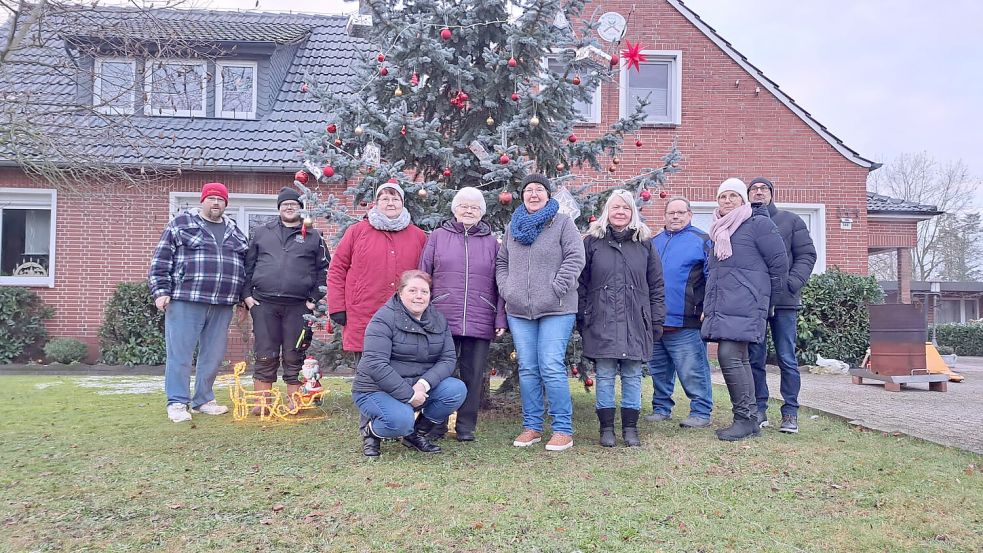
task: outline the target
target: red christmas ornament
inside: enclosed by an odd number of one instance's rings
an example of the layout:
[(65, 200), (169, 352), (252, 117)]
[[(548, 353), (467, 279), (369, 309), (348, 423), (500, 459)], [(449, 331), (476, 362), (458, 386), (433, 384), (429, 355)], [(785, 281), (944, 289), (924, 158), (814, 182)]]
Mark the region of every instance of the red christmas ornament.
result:
[(416, 72), (414, 72), (411, 77), (410, 82), (411, 86), (416, 87), (419, 83), (419, 78)]
[(565, 168), (565, 164), (563, 163), (558, 163), (556, 166), (557, 171), (563, 171)]
[(643, 49), (640, 43), (633, 44), (629, 41), (626, 40), (627, 48), (620, 53), (627, 61), (627, 65), (630, 69), (633, 65), (636, 71), (640, 71), (640, 63), (646, 61), (645, 55), (641, 53), (642, 49)]
[(588, 222), (594, 222), (597, 220), (596, 216), (592, 215), (588, 218)]
[(640, 192), (640, 196), (643, 201), (648, 201), (650, 200), (652, 195), (650, 191), (647, 189), (645, 189)]
[(300, 90), (301, 93), (307, 93), (309, 89), (309, 87), (307, 83), (302, 83)]
[(620, 62), (620, 59), (617, 53), (613, 53), (610, 60), (610, 64), (613, 68), (614, 67), (618, 66)]
[(405, 125), (403, 127), (402, 125), (400, 132), (401, 136), (406, 136), (407, 132)]
[(384, 67), (381, 67), (379, 71), (379, 75), (384, 77), (388, 75), (389, 72), (387, 67), (383, 66)]
[(448, 28), (443, 28), (440, 32), (440, 37), (444, 40), (450, 40), (452, 37), (452, 33), (450, 29)]
[(513, 195), (509, 192), (504, 191), (499, 194), (498, 199), (501, 205), (510, 205), (513, 200)]
[(308, 175), (305, 171), (301, 170), (296, 172), (294, 176), (296, 181), (302, 184), (307, 184), (308, 180)]
[(508, 164), (510, 160), (509, 156), (506, 154), (502, 154), (499, 160), (501, 164)]
[(336, 138), (334, 142), (334, 144), (335, 146), (340, 148), (341, 147), (343, 143), (341, 139), (340, 138)]
[(568, 137), (568, 141), (571, 143), (575, 143), (577, 141), (577, 137), (575, 134), (571, 133)]
[(469, 99), (469, 95), (462, 90), (463, 91), (460, 91), (458, 95), (461, 101), (466, 103)]
[(497, 370), (494, 368), (493, 367), (490, 371), (490, 375), (493, 376), (495, 376), (497, 374)]
[(381, 63), (385, 61), (385, 56), (383, 53), (379, 53), (377, 56), (377, 60), (380, 64)]
[(451, 177), (452, 173), (451, 169), (449, 167), (443, 169), (442, 174), (443, 176), (448, 178)]
[(572, 82), (574, 85), (579, 86), (581, 83), (582, 82), (580, 77), (579, 74), (573, 77)]
[(608, 170), (610, 173), (614, 173), (616, 171), (616, 167), (614, 165), (610, 165), (608, 168)]
[(514, 92), (513, 94), (512, 92), (511, 99), (514, 101), (519, 101), (520, 97), (518, 93)]
[(516, 67), (518, 63), (516, 59), (514, 57), (510, 57), (507, 63), (510, 68), (514, 68)]
[(635, 145), (636, 147), (641, 148), (643, 144), (641, 140), (639, 139), (640, 140), (636, 140)]
[(668, 197), (668, 193), (664, 190), (659, 193), (660, 198), (664, 199)]
[(576, 365), (573, 365), (571, 368), (571, 372), (573, 376), (577, 376), (579, 373), (579, 371)]
[(326, 128), (327, 132), (333, 134), (337, 131), (337, 129), (336, 125), (332, 123), (333, 124), (328, 124)]
[(325, 165), (322, 170), (322, 175), (326, 178), (330, 178), (334, 176), (335, 172), (332, 166), (329, 164), (330, 165)]
[(588, 377), (584, 379), (584, 386), (588, 388), (594, 385), (594, 384), (593, 380), (589, 377)]
[(363, 200), (364, 201), (359, 202), (359, 206), (363, 208), (367, 207), (367, 202)]

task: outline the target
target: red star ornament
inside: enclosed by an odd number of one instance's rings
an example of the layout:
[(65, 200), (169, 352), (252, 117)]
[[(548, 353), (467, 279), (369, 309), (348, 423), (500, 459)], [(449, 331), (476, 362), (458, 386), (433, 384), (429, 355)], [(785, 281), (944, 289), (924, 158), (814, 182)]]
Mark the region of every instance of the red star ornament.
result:
[(629, 41), (626, 40), (627, 48), (621, 51), (622, 58), (626, 61), (627, 68), (634, 66), (636, 71), (640, 71), (640, 63), (646, 61), (645, 55), (641, 53), (642, 49), (643, 49), (640, 43), (633, 44)]

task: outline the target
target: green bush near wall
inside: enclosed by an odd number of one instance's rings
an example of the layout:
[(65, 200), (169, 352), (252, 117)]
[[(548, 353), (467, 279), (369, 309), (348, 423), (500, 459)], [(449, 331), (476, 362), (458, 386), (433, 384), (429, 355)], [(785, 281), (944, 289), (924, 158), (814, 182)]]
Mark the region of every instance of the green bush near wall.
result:
[(9, 363), (38, 355), (49, 337), (44, 322), (54, 316), (54, 309), (49, 306), (33, 291), (22, 287), (0, 287), (0, 363)]
[(935, 329), (937, 342), (942, 346), (951, 347), (955, 354), (967, 356), (983, 356), (983, 323), (976, 322), (963, 324), (955, 323), (938, 325)]
[(143, 282), (136, 283), (119, 283), (105, 309), (103, 322), (99, 330), (102, 359), (105, 363), (123, 365), (155, 365), (164, 364), (166, 359), (166, 349), (164, 335), (164, 315), (155, 306), (147, 284)]
[(884, 294), (874, 277), (851, 274), (834, 269), (819, 275), (812, 276), (802, 290), (802, 309), (799, 314), (797, 329), (798, 336), (797, 347), (798, 360), (802, 364), (816, 364), (817, 353), (826, 358), (838, 359), (856, 365), (861, 361), (869, 345), (869, 316), (866, 305), (873, 303), (882, 303)]

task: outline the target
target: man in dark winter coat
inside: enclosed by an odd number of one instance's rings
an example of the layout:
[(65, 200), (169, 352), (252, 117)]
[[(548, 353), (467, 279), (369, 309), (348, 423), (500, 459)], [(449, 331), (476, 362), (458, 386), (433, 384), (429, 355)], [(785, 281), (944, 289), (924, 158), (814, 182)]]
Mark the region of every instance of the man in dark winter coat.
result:
[[(277, 197), (278, 218), (253, 229), (245, 262), (246, 282), (241, 295), (252, 316), (255, 346), (254, 387), (256, 391), (267, 391), (271, 389), (282, 361), (284, 381), (287, 385), (288, 402), (294, 401), (294, 395), (300, 391), (301, 383), (298, 378), (306, 350), (310, 343), (311, 331), (303, 316), (312, 312), (318, 302), (325, 295), (321, 288), (325, 285), (330, 256), (321, 234), (316, 229), (304, 227), (300, 214), (303, 204), (299, 194), (295, 189), (284, 187)], [(261, 410), (257, 406), (255, 415)]]
[[(782, 418), (779, 431), (789, 433), (797, 433), (798, 394), (800, 389), (800, 376), (795, 352), (797, 323), (797, 311), (801, 306), (800, 291), (809, 278), (817, 260), (817, 254), (809, 232), (802, 218), (791, 212), (777, 209), (774, 203), (774, 185), (768, 178), (756, 177), (749, 183), (748, 194), (751, 202), (765, 204), (785, 243), (789, 264), (789, 271), (786, 289), (777, 295), (772, 307), (773, 314), (768, 320), (780, 367), (780, 391), (784, 401), (781, 411)], [(766, 342), (749, 344), (749, 354), (754, 380), (756, 401), (762, 428), (769, 425), (766, 414), (769, 394), (765, 372)]]

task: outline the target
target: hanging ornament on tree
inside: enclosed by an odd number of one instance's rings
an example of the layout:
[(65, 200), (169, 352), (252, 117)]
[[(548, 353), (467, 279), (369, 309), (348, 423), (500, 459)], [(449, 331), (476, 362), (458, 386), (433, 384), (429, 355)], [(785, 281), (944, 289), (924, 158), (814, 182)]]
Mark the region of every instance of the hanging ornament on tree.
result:
[(491, 126), (495, 124), (495, 121), (493, 117), (489, 115), (485, 122), (489, 126)]
[(668, 192), (664, 191), (666, 190), (661, 190), (663, 191), (660, 191), (659, 196), (662, 199), (664, 199), (668, 197)]
[(540, 122), (540, 120), (537, 115), (533, 115), (530, 119), (529, 121), (529, 125), (534, 128), (539, 126)]
[(452, 173), (451, 169), (449, 167), (445, 167), (442, 172), (443, 177), (447, 178), (451, 177)]
[(307, 83), (302, 83), (300, 90), (301, 93), (307, 93), (309, 89), (309, 87)]
[(380, 64), (381, 63), (385, 61), (385, 57), (384, 53), (379, 53), (377, 56), (377, 60)]
[(303, 222), (303, 226), (308, 229), (312, 227), (314, 223), (314, 219), (308, 215), (308, 216), (304, 217)]
[(630, 41), (626, 40), (626, 49), (622, 50), (621, 55), (626, 60), (626, 64), (628, 68), (634, 67), (636, 71), (640, 71), (640, 63), (646, 61), (646, 57), (642, 52), (643, 49), (640, 43), (632, 44)]
[(557, 171), (561, 172), (564, 171), (565, 167), (565, 164), (563, 163), (557, 163), (556, 166)]
[(403, 95), (403, 91), (402, 89), (398, 84), (397, 87), (394, 92), (394, 96), (396, 97), (400, 97)]
[(619, 65), (620, 61), (620, 59), (617, 53), (613, 53), (609, 62), (611, 67), (615, 67)]
[(510, 205), (514, 199), (512, 193), (506, 191), (502, 191), (498, 196), (499, 203), (504, 206)]
[(571, 133), (568, 137), (568, 141), (571, 143), (573, 143), (577, 142), (577, 137), (575, 134)]
[(576, 73), (572, 80), (572, 84), (576, 85), (574, 86), (578, 86), (582, 83), (580, 75)]
[(364, 129), (359, 125), (353, 131), (355, 135), (359, 137), (363, 135), (364, 131)]
[(642, 141), (640, 139), (636, 139), (635, 146), (639, 148), (641, 148), (643, 145)]
[(335, 172), (333, 168), (330, 164), (324, 166), (322, 170), (322, 174), (324, 178), (330, 178), (334, 176)]
[(334, 142), (334, 144), (335, 146), (340, 148), (341, 147), (343, 143), (341, 139), (340, 138), (336, 138)]
[(518, 63), (516, 59), (514, 57), (510, 57), (508, 61), (507, 60), (507, 64), (509, 68), (513, 68), (517, 67)]
[(425, 199), (428, 195), (428, 191), (424, 188), (422, 188), (418, 190), (417, 195), (421, 198)]
[(502, 154), (499, 159), (500, 163), (504, 165), (509, 163), (510, 161), (510, 157), (506, 154)]
[(412, 87), (416, 87), (419, 83), (419, 79), (418, 75), (415, 71), (411, 76), (410, 83)]
[(452, 33), (450, 29), (445, 27), (440, 32), (440, 37), (444, 40), (450, 40), (452, 37)]
[(610, 173), (614, 173), (616, 170), (616, 169), (615, 165), (611, 164), (613, 165), (609, 165), (608, 170)]
[(308, 174), (302, 170), (298, 170), (294, 176), (295, 180), (301, 184), (307, 184), (308, 180)]
[(405, 125), (403, 125), (400, 130), (401, 137), (402, 136), (406, 136), (407, 132), (407, 129)]
[(592, 215), (588, 217), (588, 222), (592, 223), (597, 221), (597, 217), (593, 215)]
[(328, 133), (334, 134), (337, 130), (337, 128), (335, 124), (331, 123), (326, 126), (326, 129)]
[(648, 201), (652, 198), (652, 193), (648, 189), (644, 189), (640, 192), (640, 196), (643, 201)]
[(389, 71), (387, 67), (383, 66), (384, 67), (381, 67), (379, 71), (379, 75), (384, 77), (388, 75)]
[(620, 163), (620, 159), (616, 156), (612, 158), (612, 162), (614, 165), (618, 165)]
[(511, 96), (511, 99), (516, 102), (518, 102), (520, 98), (519, 94), (517, 92), (513, 92)]

